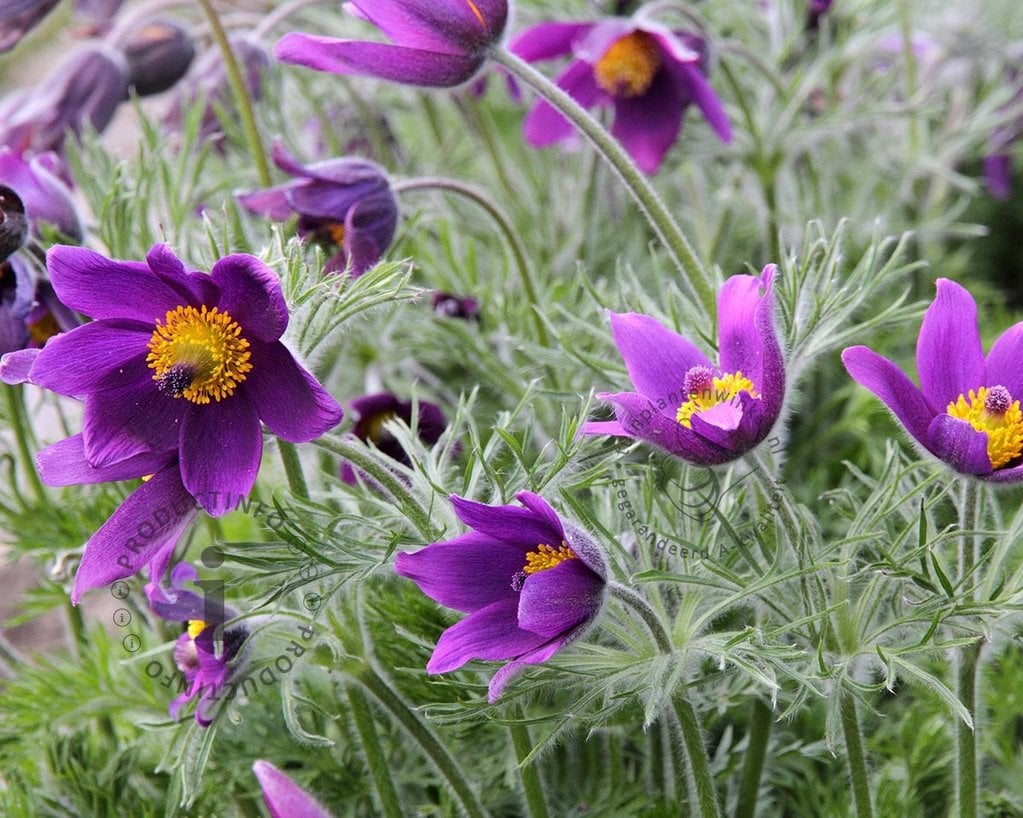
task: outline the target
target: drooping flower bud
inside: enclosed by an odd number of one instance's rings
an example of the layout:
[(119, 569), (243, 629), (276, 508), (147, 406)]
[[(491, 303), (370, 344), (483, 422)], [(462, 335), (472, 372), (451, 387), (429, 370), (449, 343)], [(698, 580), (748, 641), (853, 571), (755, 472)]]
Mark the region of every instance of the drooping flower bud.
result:
[(13, 49), (28, 32), (37, 25), (56, 7), (60, 0), (0, 0), (0, 54)]
[(188, 71), (195, 55), (194, 44), (186, 29), (176, 22), (165, 20), (150, 20), (142, 23), (128, 35), (122, 48), (128, 63), (130, 87), (141, 97), (160, 93), (173, 87)]
[(0, 263), (4, 262), (23, 245), (27, 237), (28, 228), (24, 205), (21, 199), (13, 189), (4, 185), (0, 184)]

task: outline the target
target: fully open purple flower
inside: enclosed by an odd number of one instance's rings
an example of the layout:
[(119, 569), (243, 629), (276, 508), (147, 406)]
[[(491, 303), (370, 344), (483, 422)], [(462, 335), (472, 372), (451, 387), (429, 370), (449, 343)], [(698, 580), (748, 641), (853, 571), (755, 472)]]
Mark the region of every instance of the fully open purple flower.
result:
[[(358, 416), (353, 432), (360, 440), (371, 442), (383, 453), (408, 467), (411, 463), (408, 455), (397, 439), (384, 428), (385, 422), (391, 419), (398, 419), (411, 427), (413, 423), (413, 402), (402, 401), (391, 393), (378, 393), (357, 398), (351, 401), (351, 407)], [(418, 437), (424, 444), (431, 446), (437, 442), (448, 426), (441, 409), (433, 403), (419, 400), (415, 426)], [(341, 479), (348, 484), (356, 484), (356, 471), (346, 462), (341, 469)]]
[(267, 761), (257, 760), (253, 765), (253, 770), (260, 784), (264, 800), (270, 812), (272, 818), (331, 818), (330, 814), (325, 810), (307, 793), (292, 780)]
[(325, 267), (325, 272), (342, 271), (349, 266), (353, 275), (360, 275), (378, 262), (393, 240), (397, 224), (398, 204), (383, 169), (369, 161), (353, 158), (334, 159), (303, 167), (280, 143), (274, 145), (273, 156), (275, 164), (295, 179), (283, 185), (238, 196), (239, 202), (250, 211), (278, 220), (285, 220), (298, 213), (298, 234), (320, 241), (336, 251)]
[(588, 422), (581, 430), (582, 435), (608, 434), (636, 438), (656, 445), (681, 458), (705, 467), (732, 461), (765, 440), (781, 413), (785, 387), (784, 361), (774, 323), (774, 297), (771, 289), (776, 266), (767, 264), (760, 276), (738, 275), (727, 279), (717, 299), (719, 359), (716, 367), (694, 344), (647, 315), (610, 313), (613, 336), (637, 392), (602, 393), (597, 396), (613, 405), (617, 420)]
[(459, 85), (471, 79), (483, 65), (487, 52), (502, 36), (508, 13), (508, 0), (353, 0), (345, 5), (347, 10), (375, 24), (394, 44), (330, 38), (293, 32), (280, 39), (273, 51), (279, 61), (339, 74), (372, 76), (395, 82), (420, 86), (447, 87)]
[(892, 362), (862, 345), (844, 350), (841, 358), (851, 376), (883, 401), (911, 435), (927, 451), (959, 472), (993, 482), (1015, 482), (1023, 480), (1023, 412), (1019, 406), (1023, 393), (1023, 321), (1000, 335), (985, 358), (981, 344), (975, 300), (961, 285), (946, 279), (937, 279), (937, 297), (926, 312), (918, 338), (916, 356), (919, 388)]
[(442, 634), (426, 669), (431, 674), (453, 671), (473, 659), (508, 661), (490, 680), (489, 701), (496, 701), (510, 677), (526, 665), (545, 662), (591, 624), (603, 606), (608, 569), (602, 552), (582, 530), (560, 518), (540, 496), (524, 491), (515, 497), (525, 506), (490, 506), (451, 496), (458, 519), (474, 530), (449, 541), (433, 543), (414, 553), (399, 553), (395, 571), (416, 582), (424, 593), (444, 606), (470, 614)]
[(227, 509), (220, 498), (247, 495), (256, 480), (262, 449), (261, 420), (276, 435), (291, 443), (312, 440), (340, 422), (342, 408), (279, 341), (288, 323), (288, 311), (276, 274), (255, 257), (238, 253), (217, 261), (210, 275), (188, 270), (166, 245), (155, 245), (144, 262), (112, 261), (88, 249), (60, 245), (51, 249), (47, 262), (56, 294), (68, 306), (97, 320), (50, 339), (32, 366), (31, 380), (39, 386), (84, 400), (83, 448), (88, 465), (100, 469), (146, 453), (178, 453), (182, 485), (211, 515), (223, 514)]
[[(695, 102), (724, 143), (733, 137), (723, 106), (704, 76), (706, 72), (705, 42), (695, 35), (674, 32), (661, 25), (638, 16), (631, 18), (612, 17), (599, 22), (548, 22), (527, 29), (511, 42), (510, 50), (530, 62), (571, 55), (571, 59), (555, 82), (584, 107), (609, 106), (615, 110), (611, 131), (645, 173), (654, 174), (680, 133), (684, 111), (688, 105)], [(566, 118), (545, 101), (539, 101), (525, 121), (525, 137), (532, 146), (540, 147), (575, 138), (575, 130)]]

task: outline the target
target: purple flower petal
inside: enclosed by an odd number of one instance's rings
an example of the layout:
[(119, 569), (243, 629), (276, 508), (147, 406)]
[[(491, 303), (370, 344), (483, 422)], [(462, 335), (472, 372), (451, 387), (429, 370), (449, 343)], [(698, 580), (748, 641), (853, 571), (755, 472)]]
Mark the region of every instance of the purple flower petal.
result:
[(984, 158), (984, 167), (985, 181), (989, 192), (994, 199), (1004, 201), (1010, 198), (1012, 191), (1012, 156), (1007, 153), (997, 153), (989, 155)]
[(577, 434), (577, 437), (587, 435), (606, 435), (631, 437), (618, 420), (610, 421), (589, 421), (584, 423)]
[(244, 392), (240, 391), (220, 402), (207, 405), (188, 404), (184, 414), (180, 435), (181, 475), (185, 486), (207, 512), (213, 516), (220, 516), (233, 509), (241, 499), (251, 491), (258, 473), (262, 450), (262, 437), (256, 408)]
[(594, 617), (599, 610), (603, 601), (605, 583), (578, 559), (568, 559), (549, 569), (540, 571), (528, 576), (523, 584), (518, 603), (518, 627), (548, 638), (555, 637)]
[(504, 599), (514, 599), (518, 596), (512, 586), (512, 578), (524, 569), (525, 560), (523, 550), (476, 532), (471, 532), (449, 541), (434, 543), (414, 553), (400, 552), (396, 558), (395, 569), (398, 574), (416, 582), (422, 592), (445, 607), (469, 613)]
[(293, 211), (288, 196), (290, 182), (276, 187), (239, 194), (235, 196), (239, 203), (249, 211), (278, 221), (284, 221), (291, 217)]
[(606, 18), (591, 26), (585, 37), (576, 39), (573, 43), (575, 57), (594, 66), (618, 40), (640, 29), (639, 25), (633, 19), (618, 17)]
[(985, 481), (1000, 484), (1013, 483), (1023, 481), (1023, 465), (1019, 465), (1011, 468), (1006, 468), (995, 470), (990, 474), (981, 476)]
[(993, 344), (987, 356), (985, 364), (986, 374), (985, 381), (987, 386), (1001, 385), (1008, 389), (1014, 401), (1023, 399), (1023, 321), (1007, 329)]
[(268, 762), (261, 760), (253, 762), (253, 770), (260, 784), (264, 799), (272, 818), (331, 818), (329, 813), (291, 779)]
[[(525, 119), (523, 132), (527, 143), (534, 147), (546, 147), (560, 141), (574, 137), (576, 133), (573, 125), (559, 112), (547, 102), (541, 100), (534, 106)], [(581, 61), (577, 60), (570, 63), (558, 77), (555, 83), (584, 107), (589, 107), (606, 96), (596, 83), (591, 66)]]
[(38, 347), (10, 352), (0, 357), (0, 381), (10, 385), (17, 385), (30, 382), (30, 371), (41, 351)]
[(591, 29), (594, 24), (585, 22), (548, 22), (533, 26), (523, 31), (510, 41), (507, 49), (528, 62), (553, 59), (572, 52), (572, 43)]
[(393, 42), (416, 48), (445, 53), (458, 53), (449, 37), (443, 35), (445, 20), (438, 12), (435, 4), (425, 4), (411, 3), (406, 0), (354, 0), (351, 4), (363, 18), (374, 24)]
[(172, 464), (157, 473), (133, 492), (93, 536), (86, 545), (82, 560), (75, 577), (71, 600), (75, 605), (84, 592), (132, 575), (142, 569), (162, 547), (177, 540), (195, 515), (195, 502), (182, 485), (176, 464)]
[(939, 414), (932, 421), (928, 430), (928, 437), (931, 443), (928, 448), (957, 471), (964, 474), (979, 476), (989, 475), (993, 471), (987, 451), (987, 434), (974, 429), (968, 422), (954, 418), (946, 414)]
[(561, 526), (554, 526), (546, 515), (539, 515), (530, 509), (510, 505), (492, 506), (474, 502), (452, 495), (451, 500), (457, 516), (466, 525), (483, 534), (510, 545), (520, 548), (525, 552), (534, 550), (539, 543), (557, 547), (565, 537)]
[(586, 625), (581, 625), (576, 630), (565, 635), (551, 640), (536, 648), (526, 652), (506, 664), (497, 671), (492, 678), (488, 688), (488, 702), (492, 704), (497, 701), (507, 683), (527, 666), (531, 664), (539, 664), (545, 662), (585, 629)]
[(917, 349), (917, 367), (923, 394), (934, 413), (944, 412), (949, 404), (963, 395), (984, 385), (985, 366), (978, 326), (976, 304), (970, 293), (960, 285), (947, 279), (937, 279), (937, 296), (925, 314), (918, 338)]
[(279, 342), (268, 344), (253, 341), (250, 346), (252, 368), (239, 391), (248, 395), (255, 407), (259, 417), (274, 434), (290, 442), (304, 442), (318, 438), (339, 423), (343, 416), (342, 408), (314, 377), (296, 362), (289, 351)]
[(669, 69), (685, 100), (696, 102), (708, 123), (715, 131), (724, 143), (731, 143), (733, 136), (729, 121), (719, 98), (706, 79), (698, 64), (685, 62), (677, 62), (670, 64)]
[(549, 504), (540, 496), (527, 491), (523, 491), (515, 494), (515, 499), (541, 519), (553, 530), (560, 533), (559, 542), (565, 538), (562, 522), (559, 516)]
[[(749, 275), (736, 275), (728, 278), (720, 289), (717, 300), (718, 317), (719, 359), (722, 372), (741, 372), (752, 380), (758, 392), (763, 391), (762, 379), (763, 357), (763, 338), (757, 325), (757, 313), (763, 302), (767, 302), (768, 312), (773, 313), (774, 298), (770, 288), (772, 275), (762, 284), (761, 278)], [(764, 285), (764, 293), (759, 292)]]
[(156, 473), (177, 459), (175, 452), (145, 452), (120, 461), (111, 465), (98, 468), (90, 465), (86, 458), (83, 435), (78, 434), (64, 439), (41, 450), (37, 455), (37, 462), (41, 479), (48, 486), (63, 486), (129, 480)]
[(677, 139), (681, 128), (683, 109), (683, 100), (679, 95), (676, 85), (667, 71), (658, 71), (648, 90), (640, 96), (616, 98), (614, 103), (615, 115), (611, 133), (620, 142), (642, 171), (649, 175), (656, 174), (665, 156)]
[(140, 357), (144, 359), (147, 353), (147, 345), (153, 331), (153, 326), (132, 320), (102, 319), (84, 325), (51, 338), (40, 353), (31, 373), (32, 383), (64, 395), (81, 397), (95, 391), (112, 370), (118, 370)]
[(225, 257), (216, 262), (211, 272), (212, 279), (221, 289), (220, 309), (229, 314), (242, 327), (244, 336), (251, 342), (253, 338), (266, 342), (276, 342), (286, 329), (288, 322), (288, 311), (277, 275), (256, 257), (245, 254), (233, 254)]
[(694, 366), (714, 367), (697, 347), (650, 316), (635, 313), (619, 314), (611, 312), (610, 316), (612, 335), (626, 365), (630, 378), (638, 393), (661, 405), (660, 411), (670, 410), (672, 417), (679, 405), (688, 399), (682, 393), (686, 372)]
[(916, 385), (892, 362), (864, 346), (846, 348), (840, 357), (850, 375), (855, 381), (875, 394), (893, 413), (914, 439), (933, 452), (928, 431), (935, 414)]
[(513, 658), (538, 647), (547, 641), (546, 637), (520, 629), (517, 625), (518, 598), (512, 598), (499, 601), (473, 612), (445, 631), (441, 636), (427, 665), (427, 672), (431, 674), (443, 673), (460, 667), (473, 659), (490, 660), (501, 660)]

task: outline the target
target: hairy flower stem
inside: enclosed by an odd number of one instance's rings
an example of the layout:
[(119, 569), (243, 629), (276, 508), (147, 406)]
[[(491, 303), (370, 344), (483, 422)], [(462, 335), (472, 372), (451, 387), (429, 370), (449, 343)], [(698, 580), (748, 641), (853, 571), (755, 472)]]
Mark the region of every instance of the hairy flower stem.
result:
[(522, 764), (534, 748), (527, 724), (522, 719), (521, 710), (516, 706), (509, 716), (514, 720), (508, 726), (517, 760), (520, 777), (526, 801), (528, 818), (548, 818), (549, 814), (539, 770), (535, 764)]
[(395, 183), (392, 188), (396, 194), (419, 190), (437, 190), (452, 193), (472, 201), (486, 211), (507, 241), (511, 249), (523, 289), (530, 306), (530, 310), (539, 341), (543, 346), (548, 347), (550, 343), (549, 335), (540, 313), (540, 305), (526, 251), (521, 239), (506, 213), (484, 192), (473, 186), (454, 180), (438, 177), (420, 177)]
[(269, 188), (272, 184), (272, 177), (255, 118), (252, 104), (239, 65), (221, 21), (212, 6), (210, 0), (198, 0), (206, 17), (212, 34), (216, 42), (226, 69), (237, 109), (241, 118), (243, 129), (252, 159), (255, 164), (260, 185)]
[(612, 581), (607, 584), (608, 591), (613, 596), (626, 604), (644, 620), (655, 640), (660, 651), (667, 654), (672, 652), (672, 644), (667, 631), (661, 619), (649, 603), (640, 595), (628, 587)]
[[(958, 696), (972, 719), (972, 727), (960, 719), (957, 723), (957, 800), (960, 818), (975, 818), (978, 814), (978, 777), (977, 732), (979, 728), (977, 709), (977, 680), (981, 644), (979, 640), (959, 649), (956, 663)], [(976, 481), (967, 479), (963, 483), (963, 490), (959, 513), (960, 542), (959, 561), (959, 576), (965, 603), (968, 607), (974, 600), (974, 572), (977, 560), (977, 539), (981, 510), (980, 486)]]
[(308, 486), (303, 473), (301, 461), (296, 448), (293, 444), (278, 438), (277, 442), (280, 455), (285, 471), (288, 484), (292, 494), (302, 499), (309, 499), (309, 493)]
[(758, 698), (753, 698), (751, 704), (750, 725), (745, 760), (734, 814), (734, 818), (755, 818), (761, 780), (773, 719), (771, 708)]
[(843, 689), (839, 694), (841, 698), (840, 705), (841, 717), (856, 810), (856, 818), (874, 818), (864, 750), (857, 712), (856, 700), (852, 693)]
[(28, 437), (28, 422), (21, 392), (14, 387), (4, 384), (3, 388), (8, 416), (8, 421), (14, 433), (16, 445), (25, 475), (37, 498), (41, 503), (45, 503), (47, 499), (46, 491), (42, 483), (37, 470)]
[(380, 814), (386, 818), (402, 818), (403, 813), (390, 770), (379, 741), (370, 704), (362, 688), (356, 685), (347, 685), (346, 690), (351, 715), (362, 746), (364, 758), (371, 775), (380, 803)]
[(371, 668), (367, 666), (356, 675), (358, 680), (396, 720), (419, 746), (444, 778), (469, 818), (486, 818), (487, 813), (478, 796), (472, 789), (456, 760), (451, 756), (431, 728), (418, 718), (414, 710), (393, 691), (386, 681)]
[(495, 48), (491, 53), (492, 59), (529, 86), (574, 124), (600, 153), (620, 178), (671, 255), (683, 279), (708, 316), (712, 318), (715, 314), (715, 295), (711, 280), (685, 235), (650, 182), (635, 165), (624, 149), (604, 127), (569, 95), (528, 63), (503, 48)]

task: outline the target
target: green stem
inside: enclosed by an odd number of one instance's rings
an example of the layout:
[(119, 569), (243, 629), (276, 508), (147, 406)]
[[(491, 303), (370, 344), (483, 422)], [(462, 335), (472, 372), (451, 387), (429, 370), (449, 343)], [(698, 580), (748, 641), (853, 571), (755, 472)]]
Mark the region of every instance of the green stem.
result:
[(873, 811), (862, 737), (860, 730), (855, 697), (847, 689), (839, 693), (841, 697), (840, 705), (841, 717), (847, 753), (847, 758), (852, 784), (857, 818), (873, 818)]
[(540, 305), (525, 247), (506, 213), (482, 191), (470, 185), (454, 180), (438, 177), (421, 177), (395, 183), (392, 188), (396, 194), (419, 190), (438, 190), (456, 194), (473, 202), (486, 211), (507, 241), (512, 252), (526, 297), (531, 307), (531, 312), (538, 338), (543, 346), (549, 346), (549, 337), (540, 312)]
[(24, 666), (26, 662), (15, 647), (8, 642), (2, 631), (0, 631), (0, 677), (5, 675), (12, 677), (15, 675), (17, 668)]
[(272, 177), (255, 118), (251, 101), (235, 55), (231, 47), (228, 37), (218, 17), (209, 0), (198, 0), (206, 17), (212, 34), (219, 48), (238, 111), (241, 118), (243, 130), (256, 168), (260, 184), (265, 188), (272, 185)]
[(307, 483), (302, 469), (301, 460), (295, 445), (278, 438), (278, 448), (285, 471), (289, 487), (293, 495), (302, 499), (309, 499), (310, 495)]
[(694, 783), (700, 818), (716, 818), (720, 815), (717, 797), (702, 730), (695, 712), (688, 698), (681, 691), (674, 699), (675, 710), (683, 735), (683, 739), (690, 765), (690, 770)]
[(649, 628), (661, 652), (668, 654), (672, 652), (672, 644), (667, 631), (661, 619), (649, 603), (637, 593), (631, 589), (616, 582), (609, 582), (607, 586), (611, 595), (630, 606), (644, 621)]
[(42, 483), (37, 470), (28, 437), (27, 418), (22, 399), (22, 393), (14, 387), (5, 384), (3, 387), (10, 424), (14, 433), (16, 445), (18, 450), (24, 472), (38, 500), (42, 503), (47, 501), (46, 491)]
[(382, 750), (374, 723), (374, 719), (370, 704), (361, 688), (356, 685), (346, 685), (346, 691), (352, 717), (361, 742), (366, 763), (371, 775), (380, 803), (381, 814), (387, 818), (402, 818), (402, 809), (394, 784), (393, 779)]
[(542, 781), (537, 768), (534, 763), (522, 764), (533, 750), (533, 745), (528, 727), (522, 720), (521, 712), (516, 707), (510, 716), (516, 720), (508, 725), (509, 730), (518, 763), (518, 768), (526, 801), (528, 818), (548, 818), (549, 814), (545, 798)]
[[(972, 727), (960, 719), (957, 723), (957, 800), (960, 818), (977, 818), (979, 804), (977, 735), (979, 728), (977, 713), (977, 676), (979, 667), (980, 639), (960, 649), (957, 656), (957, 684), (959, 698), (971, 717)], [(975, 580), (973, 576), (977, 561), (977, 536), (981, 508), (979, 483), (966, 478), (963, 484), (963, 492), (959, 512), (960, 541), (959, 562), (959, 577), (966, 605), (973, 603)]]
[(357, 678), (418, 744), (447, 782), (469, 818), (486, 818), (486, 810), (463, 774), (458, 764), (428, 725), (422, 722), (411, 709), (372, 668), (366, 666)]
[(753, 698), (751, 707), (750, 724), (745, 761), (739, 788), (734, 818), (754, 818), (759, 794), (760, 785), (768, 743), (773, 723), (773, 715), (771, 710), (760, 698)]
[(588, 139), (618, 175), (665, 246), (696, 299), (712, 318), (715, 314), (715, 298), (712, 283), (685, 235), (650, 182), (636, 166), (622, 147), (582, 106), (545, 76), (522, 59), (502, 48), (495, 48), (491, 54), (492, 59), (529, 86), (574, 124)]

